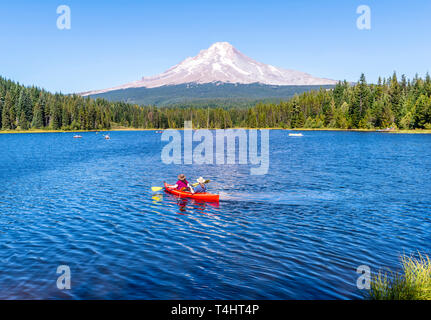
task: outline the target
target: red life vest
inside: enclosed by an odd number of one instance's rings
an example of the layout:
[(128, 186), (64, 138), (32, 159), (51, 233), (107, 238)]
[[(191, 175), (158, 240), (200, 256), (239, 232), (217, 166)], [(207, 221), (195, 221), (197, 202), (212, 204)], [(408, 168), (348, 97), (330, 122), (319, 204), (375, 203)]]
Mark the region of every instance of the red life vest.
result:
[(185, 190), (183, 188), (187, 189), (188, 188), (188, 184), (189, 184), (187, 180), (178, 180), (177, 183), (176, 183), (178, 187), (177, 186), (177, 190), (183, 190), (181, 189)]

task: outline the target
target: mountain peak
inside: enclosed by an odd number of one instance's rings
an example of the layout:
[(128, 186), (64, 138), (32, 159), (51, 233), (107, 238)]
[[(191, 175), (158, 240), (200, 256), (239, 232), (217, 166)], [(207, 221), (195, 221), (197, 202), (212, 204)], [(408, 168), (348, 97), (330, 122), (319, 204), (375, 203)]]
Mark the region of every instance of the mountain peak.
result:
[(198, 63), (210, 64), (214, 65), (216, 63), (222, 63), (227, 61), (225, 60), (232, 60), (237, 55), (241, 53), (233, 47), (230, 43), (226, 42), (217, 42), (213, 44), (207, 49), (201, 50), (196, 57), (187, 59), (182, 62), (186, 62), (192, 60)]
[(227, 53), (227, 52), (236, 50), (230, 43), (226, 42), (217, 42), (213, 44), (206, 50), (202, 50), (205, 51), (222, 53)]
[(219, 82), (224, 83), (238, 83), (243, 84), (258, 83), (272, 85), (329, 85), (336, 84), (337, 81), (321, 78), (317, 78), (303, 72), (283, 69), (255, 61), (243, 54), (227, 42), (216, 42), (207, 49), (200, 51), (197, 56), (188, 58), (177, 65), (172, 67), (163, 73), (155, 76), (144, 77), (140, 80), (113, 88), (103, 90), (88, 92), (81, 95), (91, 95), (120, 89), (144, 87), (149, 88), (190, 83), (198, 83), (198, 84)]
[(235, 48), (228, 42), (216, 42), (214, 43), (210, 46), (208, 50), (215, 49), (224, 49)]

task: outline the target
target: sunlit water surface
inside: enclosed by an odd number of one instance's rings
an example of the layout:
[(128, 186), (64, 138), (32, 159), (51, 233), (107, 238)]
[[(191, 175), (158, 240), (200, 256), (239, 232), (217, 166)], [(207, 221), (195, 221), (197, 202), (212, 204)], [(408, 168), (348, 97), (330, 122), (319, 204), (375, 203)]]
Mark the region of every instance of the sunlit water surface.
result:
[[(431, 240), (431, 178), (431, 135), (406, 135), (342, 132), (304, 132), (304, 137), (288, 137), (288, 131), (272, 130), (270, 134), (270, 166), (267, 176), (252, 176), (248, 165), (164, 165), (161, 160), (161, 151), (166, 142), (161, 142), (161, 135), (153, 131), (139, 132), (110, 132), (112, 140), (104, 140), (101, 134), (83, 133), (83, 139), (73, 139), (73, 133), (0, 135), (0, 298), (47, 299), (359, 299), (364, 293), (356, 288), (358, 265), (369, 265), (374, 272), (381, 268), (399, 268), (400, 253), (429, 252)], [(183, 200), (161, 193), (155, 197), (149, 187), (161, 186), (163, 181), (174, 182), (181, 171), (192, 180), (200, 176), (212, 181), (208, 186), (210, 191), (222, 195), (219, 205)], [(59, 290), (56, 286), (58, 265), (69, 265), (72, 276), (70, 290)]]

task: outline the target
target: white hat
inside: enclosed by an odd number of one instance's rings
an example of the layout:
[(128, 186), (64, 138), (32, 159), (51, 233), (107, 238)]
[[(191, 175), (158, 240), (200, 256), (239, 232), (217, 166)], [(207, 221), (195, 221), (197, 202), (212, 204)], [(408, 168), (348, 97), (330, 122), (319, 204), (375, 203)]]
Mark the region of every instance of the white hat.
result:
[(201, 177), (200, 176), (197, 180), (198, 183), (203, 183), (201, 184), (205, 183), (205, 180)]

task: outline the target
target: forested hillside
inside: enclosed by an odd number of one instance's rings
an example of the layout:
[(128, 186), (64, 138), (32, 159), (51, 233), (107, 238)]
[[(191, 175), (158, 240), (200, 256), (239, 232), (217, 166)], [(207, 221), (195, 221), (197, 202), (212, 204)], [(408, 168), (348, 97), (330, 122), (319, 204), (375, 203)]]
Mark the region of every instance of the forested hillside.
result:
[(359, 82), (354, 87), (345, 82), (339, 84), (332, 90), (321, 90), (302, 94), (282, 103), (276, 105), (272, 104), (259, 105), (249, 110), (249, 125), (258, 127), (275, 126), (294, 128), (318, 128), (367, 129), (391, 127), (402, 129), (431, 129), (431, 79), (428, 73), (425, 79), (417, 77), (410, 81), (403, 75), (399, 81), (395, 72), (392, 77), (385, 79), (379, 79), (377, 84), (367, 84), (365, 76), (361, 75)]
[(2, 130), (28, 129), (77, 130), (108, 129), (115, 125), (137, 128), (181, 128), (185, 120), (192, 119), (195, 127), (200, 128), (260, 127), (303, 128), (339, 128), (343, 129), (397, 127), (401, 129), (431, 128), (431, 79), (428, 74), (424, 79), (417, 77), (410, 81), (403, 76), (398, 80), (395, 74), (387, 79), (379, 79), (378, 84), (367, 84), (363, 74), (357, 84), (351, 85), (346, 82), (340, 83), (333, 89), (322, 89), (299, 94), (286, 101), (275, 103), (260, 103), (252, 107), (244, 108), (165, 107), (141, 106), (120, 102), (112, 102), (102, 99), (85, 98), (75, 95), (53, 94), (35, 87), (26, 87), (0, 77), (0, 116)]
[(150, 88), (143, 87), (123, 89), (111, 91), (90, 96), (93, 98), (101, 98), (111, 101), (118, 101), (142, 105), (171, 106), (218, 107), (250, 107), (261, 101), (274, 101), (287, 100), (297, 94), (323, 88), (334, 88), (334, 85), (324, 85), (320, 86), (312, 85), (293, 85), (287, 86), (267, 85), (258, 83), (246, 84), (223, 83), (217, 82), (216, 83), (196, 84), (191, 83)]

